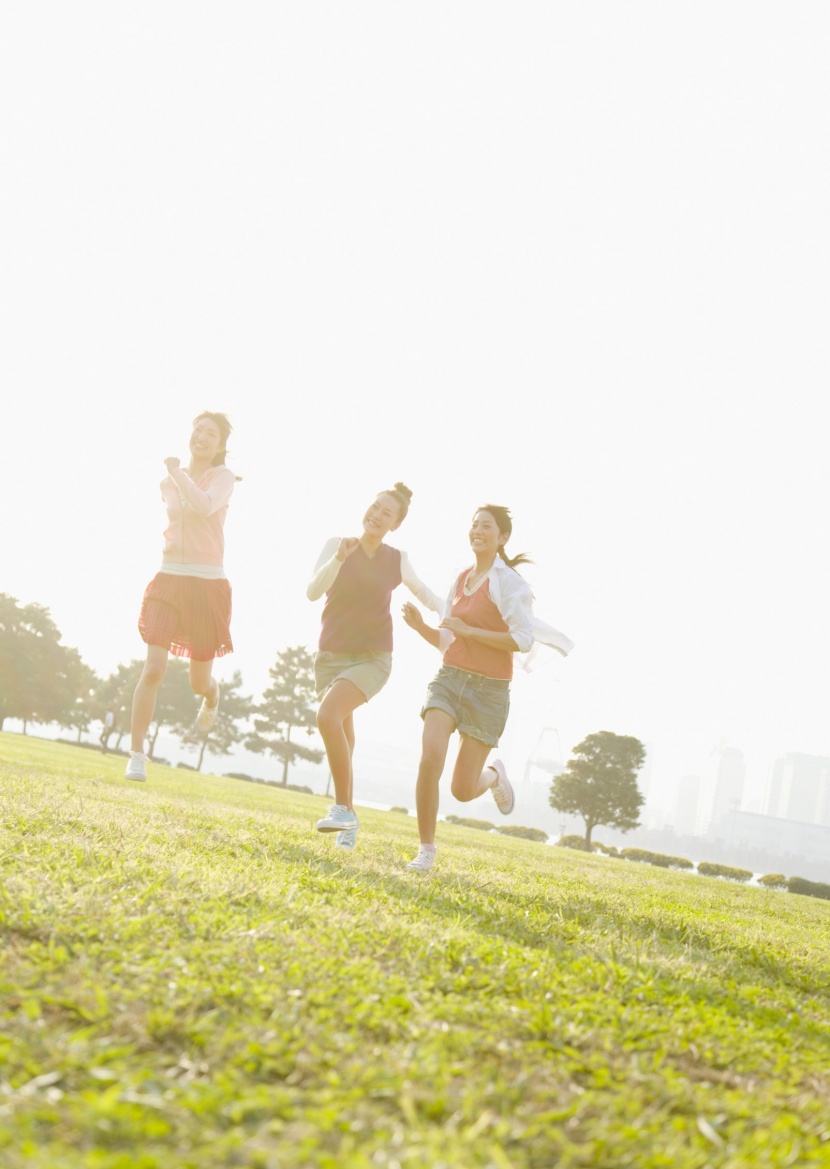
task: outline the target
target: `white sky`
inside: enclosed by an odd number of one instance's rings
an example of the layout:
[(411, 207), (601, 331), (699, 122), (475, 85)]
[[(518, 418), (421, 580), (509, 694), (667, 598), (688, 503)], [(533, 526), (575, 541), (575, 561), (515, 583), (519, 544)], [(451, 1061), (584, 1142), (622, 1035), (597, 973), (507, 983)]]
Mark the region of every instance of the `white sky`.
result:
[[(305, 580), (326, 536), (354, 532), (373, 493), (402, 477), (415, 493), (400, 539), (422, 576), (441, 592), (467, 556), (469, 514), (483, 500), (509, 504), (516, 518), (511, 550), (531, 553), (538, 612), (577, 641), (572, 658), (517, 681), (504, 754), (519, 769), (545, 723), (557, 726), (564, 750), (600, 728), (641, 737), (654, 751), (652, 784), (670, 791), (681, 774), (712, 771), (711, 749), (722, 740), (747, 752), (750, 795), (761, 790), (770, 761), (788, 749), (830, 755), (830, 619), (828, 615), (828, 374), (830, 11), (825, 3), (203, 3), (6, 3), (0, 10), (2, 372), (6, 475), (0, 590), (48, 605), (64, 635), (100, 673), (144, 651), (134, 627), (142, 591), (158, 564), (164, 516), (157, 488), (166, 454), (185, 455), (191, 417), (202, 409), (227, 410), (235, 426), (230, 463), (242, 474), (227, 520), (227, 566), (234, 588), (236, 654), (219, 664), (259, 694), (277, 648), (316, 640), (320, 608), (305, 601)], [(398, 621), (395, 671), (386, 692), (359, 716), (358, 749), (399, 753), (403, 769), (417, 761), (420, 699), (438, 658)]]

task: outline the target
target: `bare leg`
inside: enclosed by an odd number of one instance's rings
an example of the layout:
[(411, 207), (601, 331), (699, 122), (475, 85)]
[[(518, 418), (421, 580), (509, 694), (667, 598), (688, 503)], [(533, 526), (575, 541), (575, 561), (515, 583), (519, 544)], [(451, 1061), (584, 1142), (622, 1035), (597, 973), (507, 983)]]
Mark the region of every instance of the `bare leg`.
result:
[(131, 751), (144, 753), (145, 748), (145, 739), (154, 714), (157, 695), (167, 667), (168, 650), (164, 647), (149, 645), (147, 649), (147, 657), (143, 671), (134, 693), (131, 716)]
[(355, 736), (353, 716), (351, 713), (343, 722), (343, 728), (349, 750), (349, 801), (347, 805), (353, 811), (353, 756), (355, 744)]
[(352, 810), (353, 783), (352, 758), (355, 740), (352, 714), (356, 709), (367, 701), (361, 691), (352, 683), (344, 678), (334, 682), (322, 700), (317, 716), (317, 725), (324, 743), (334, 786), (336, 803)]
[(208, 707), (214, 707), (218, 699), (218, 687), (216, 681), (211, 677), (212, 672), (213, 660), (205, 661), (190, 661), (189, 673), (190, 685), (194, 693), (207, 699)]
[(454, 797), (461, 802), (468, 802), (478, 797), (491, 788), (499, 777), (493, 768), (485, 766), (491, 747), (462, 733), (459, 752), (454, 771), (451, 790)]
[(439, 801), (439, 783), (444, 766), (450, 738), (457, 724), (445, 711), (431, 707), (425, 713), (422, 740), (422, 752), (416, 786), (416, 806), (421, 844), (434, 844)]

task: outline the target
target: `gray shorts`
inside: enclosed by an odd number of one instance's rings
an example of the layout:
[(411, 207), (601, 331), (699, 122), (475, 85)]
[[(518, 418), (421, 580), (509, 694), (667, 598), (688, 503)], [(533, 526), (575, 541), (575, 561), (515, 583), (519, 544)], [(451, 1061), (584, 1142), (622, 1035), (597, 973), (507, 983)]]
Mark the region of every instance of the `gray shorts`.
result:
[(372, 652), (356, 654), (334, 653), (327, 651), (317, 650), (314, 660), (314, 669), (317, 699), (321, 700), (334, 682), (343, 679), (353, 683), (364, 696), (367, 702), (383, 689), (391, 674), (392, 656), (390, 652)]
[(494, 679), (451, 666), (444, 665), (429, 685), (427, 695), (421, 714), (422, 719), (429, 709), (439, 709), (448, 714), (454, 721), (459, 732), (467, 735), (491, 747), (496, 747), (505, 727), (509, 710), (509, 679)]

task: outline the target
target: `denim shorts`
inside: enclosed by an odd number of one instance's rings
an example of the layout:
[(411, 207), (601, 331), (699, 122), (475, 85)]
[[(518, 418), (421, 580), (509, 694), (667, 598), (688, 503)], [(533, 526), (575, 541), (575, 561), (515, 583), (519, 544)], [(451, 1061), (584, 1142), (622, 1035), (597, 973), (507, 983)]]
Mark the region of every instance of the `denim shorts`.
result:
[(318, 650), (314, 659), (314, 671), (317, 697), (320, 701), (334, 682), (343, 679), (351, 682), (364, 696), (367, 702), (383, 689), (390, 676), (392, 664), (392, 655), (388, 652), (370, 652), (354, 654), (340, 653)]
[(457, 730), (491, 747), (496, 747), (505, 727), (509, 710), (509, 680), (491, 678), (455, 667), (444, 665), (429, 685), (426, 699), (420, 715), (423, 719), (428, 709), (439, 709), (446, 713), (454, 720)]

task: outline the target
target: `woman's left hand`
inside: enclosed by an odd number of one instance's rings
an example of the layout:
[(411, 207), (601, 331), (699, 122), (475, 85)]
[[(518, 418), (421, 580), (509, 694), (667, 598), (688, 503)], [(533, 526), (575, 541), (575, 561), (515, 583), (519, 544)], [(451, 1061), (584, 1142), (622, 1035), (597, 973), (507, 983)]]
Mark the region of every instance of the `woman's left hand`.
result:
[(457, 636), (463, 636), (467, 635), (471, 628), (463, 621), (459, 618), (455, 617), (448, 617), (441, 621), (440, 627), (448, 630)]
[(180, 468), (180, 459), (176, 457), (169, 457), (164, 460), (168, 472), (172, 472), (172, 471)]

